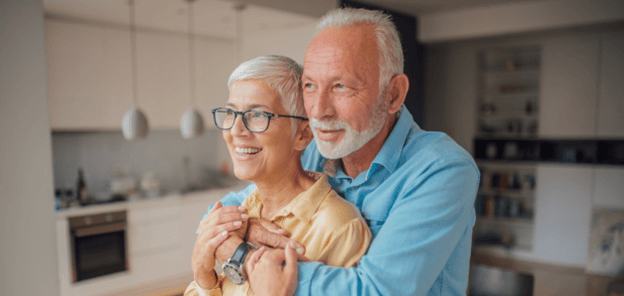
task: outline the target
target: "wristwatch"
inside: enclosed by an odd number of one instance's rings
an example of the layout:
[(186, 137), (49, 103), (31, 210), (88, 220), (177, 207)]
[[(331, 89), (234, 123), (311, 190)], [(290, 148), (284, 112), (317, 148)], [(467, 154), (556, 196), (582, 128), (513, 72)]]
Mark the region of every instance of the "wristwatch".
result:
[(222, 268), (226, 276), (235, 284), (240, 285), (244, 283), (245, 279), (245, 275), (243, 271), (244, 263), (245, 258), (249, 251), (254, 248), (252, 245), (246, 242), (242, 242), (237, 248), (231, 258), (230, 258), (223, 264)]

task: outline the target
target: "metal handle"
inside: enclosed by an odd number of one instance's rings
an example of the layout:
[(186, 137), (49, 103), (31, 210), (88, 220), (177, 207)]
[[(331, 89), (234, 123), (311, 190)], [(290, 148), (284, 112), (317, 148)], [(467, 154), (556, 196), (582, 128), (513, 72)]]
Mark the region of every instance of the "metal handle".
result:
[(82, 237), (95, 235), (120, 231), (124, 230), (126, 228), (126, 224), (123, 222), (117, 223), (97, 226), (87, 227), (75, 229), (74, 232), (75, 237)]

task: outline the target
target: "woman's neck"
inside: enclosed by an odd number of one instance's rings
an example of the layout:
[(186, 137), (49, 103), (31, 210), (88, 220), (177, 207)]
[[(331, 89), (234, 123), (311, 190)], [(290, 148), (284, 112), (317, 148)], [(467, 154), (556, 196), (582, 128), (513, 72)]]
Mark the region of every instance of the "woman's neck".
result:
[(255, 182), (257, 186), (260, 200), (262, 201), (261, 217), (265, 219), (271, 219), (278, 212), (287, 205), (298, 195), (311, 187), (315, 182), (303, 169), (300, 163), (293, 168), (286, 170), (282, 170), (278, 173), (274, 174), (269, 178)]

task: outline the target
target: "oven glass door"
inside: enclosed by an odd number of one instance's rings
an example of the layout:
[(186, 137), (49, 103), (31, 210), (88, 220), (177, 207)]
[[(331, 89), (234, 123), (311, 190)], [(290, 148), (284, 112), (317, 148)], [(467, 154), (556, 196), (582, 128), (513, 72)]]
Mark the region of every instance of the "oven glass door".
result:
[(113, 273), (127, 270), (125, 251), (125, 230), (116, 231), (100, 234), (81, 236), (74, 236), (75, 282)]

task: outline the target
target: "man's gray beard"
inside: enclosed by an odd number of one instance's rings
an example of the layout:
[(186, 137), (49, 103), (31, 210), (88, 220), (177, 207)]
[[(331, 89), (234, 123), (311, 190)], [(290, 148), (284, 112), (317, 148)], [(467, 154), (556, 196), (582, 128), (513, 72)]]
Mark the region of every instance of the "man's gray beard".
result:
[[(384, 126), (388, 115), (387, 112), (388, 103), (384, 101), (387, 87), (384, 87), (380, 93), (376, 103), (372, 110), (371, 119), (366, 130), (362, 131), (358, 131), (353, 128), (344, 122), (336, 119), (326, 120), (319, 120), (315, 118), (310, 118), (310, 126), (314, 135), (317, 145), (319, 151), (322, 156), (329, 159), (338, 159), (347, 156), (360, 149), (373, 138), (378, 135)], [(320, 140), (317, 135), (317, 129), (327, 130), (338, 130), (343, 129), (345, 132), (343, 139), (337, 144), (327, 141)]]

